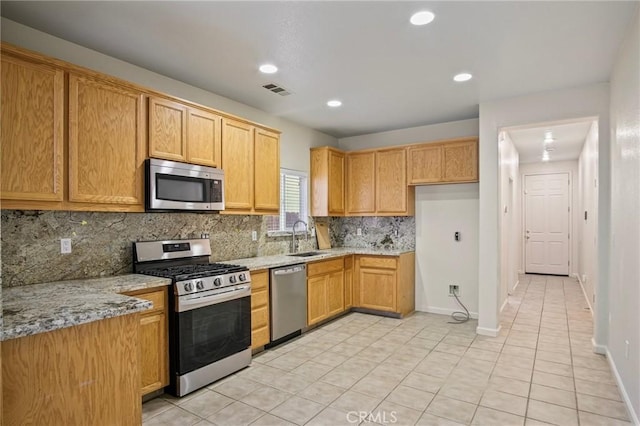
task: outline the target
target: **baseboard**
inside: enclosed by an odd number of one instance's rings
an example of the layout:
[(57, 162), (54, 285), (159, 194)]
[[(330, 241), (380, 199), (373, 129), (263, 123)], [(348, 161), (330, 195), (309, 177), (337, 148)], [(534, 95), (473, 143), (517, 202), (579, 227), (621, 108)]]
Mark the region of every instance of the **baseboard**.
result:
[(607, 360), (608, 360), (611, 370), (612, 370), (619, 389), (624, 401), (627, 408), (628, 414), (630, 415), (632, 423), (635, 425), (640, 425), (639, 415), (635, 412), (630, 398), (623, 383), (620, 375), (614, 361), (608, 348), (605, 346)]
[[(431, 313), (445, 315), (450, 315), (454, 312), (464, 312), (463, 308), (456, 309), (442, 308), (436, 307), (428, 306), (422, 309), (416, 308), (416, 311)], [(473, 319), (478, 319), (478, 312), (470, 312), (470, 317)]]
[(583, 293), (583, 295), (589, 307), (592, 316), (593, 318), (594, 312), (593, 307), (587, 295), (582, 281), (580, 277), (580, 274), (574, 272), (573, 277), (577, 279), (579, 283)]
[(506, 297), (501, 307), (499, 312), (502, 313), (502, 312), (507, 304), (508, 304), (508, 296)]
[(511, 290), (511, 292), (515, 291), (520, 282), (520, 280), (517, 280), (516, 284), (515, 284)]
[(607, 348), (605, 345), (601, 345), (597, 344), (594, 338), (592, 338), (591, 341), (594, 353), (605, 355), (607, 354)]
[(493, 337), (497, 337), (500, 333), (501, 327), (500, 325), (497, 329), (493, 329), (481, 327), (477, 327), (476, 329), (476, 333), (480, 335), (488, 336)]

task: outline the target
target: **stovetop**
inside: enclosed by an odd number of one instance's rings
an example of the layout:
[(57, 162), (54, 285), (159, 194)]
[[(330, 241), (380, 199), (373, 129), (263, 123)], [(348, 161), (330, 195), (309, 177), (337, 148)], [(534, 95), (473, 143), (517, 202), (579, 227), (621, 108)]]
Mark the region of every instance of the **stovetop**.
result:
[(218, 263), (208, 263), (204, 264), (198, 264), (180, 265), (163, 268), (164, 267), (145, 269), (143, 273), (145, 274), (175, 279), (175, 281), (182, 281), (192, 279), (215, 276), (238, 272), (247, 271), (247, 267), (238, 265)]

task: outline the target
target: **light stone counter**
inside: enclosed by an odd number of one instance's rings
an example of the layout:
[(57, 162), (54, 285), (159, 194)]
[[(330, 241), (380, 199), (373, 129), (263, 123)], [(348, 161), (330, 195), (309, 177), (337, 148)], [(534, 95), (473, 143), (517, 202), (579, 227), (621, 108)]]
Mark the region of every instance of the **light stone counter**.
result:
[(170, 279), (134, 274), (129, 274), (104, 278), (54, 282), (15, 287), (3, 288), (3, 326), (2, 341), (46, 332), (62, 328), (70, 327), (103, 319), (125, 315), (150, 309), (153, 305), (149, 301), (123, 295), (119, 293), (170, 285)]
[(362, 248), (339, 247), (325, 250), (313, 250), (318, 255), (303, 257), (285, 255), (264, 256), (224, 261), (224, 263), (234, 264), (248, 267), (252, 271), (260, 270), (316, 261), (339, 257), (352, 254), (361, 255), (374, 255), (397, 256), (414, 250), (389, 250)]

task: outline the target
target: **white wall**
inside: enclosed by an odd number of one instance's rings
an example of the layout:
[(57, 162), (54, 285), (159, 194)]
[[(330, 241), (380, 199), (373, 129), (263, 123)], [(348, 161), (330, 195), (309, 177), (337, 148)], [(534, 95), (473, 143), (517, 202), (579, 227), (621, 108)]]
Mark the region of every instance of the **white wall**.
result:
[[(579, 239), (580, 207), (580, 202), (578, 186), (578, 160), (570, 161), (545, 162), (521, 164), (520, 169), (521, 178), (518, 193), (520, 197), (521, 209), (521, 215), (520, 220), (524, 227), (524, 200), (523, 196), (524, 190), (523, 185), (525, 175), (534, 174), (561, 173), (565, 172), (570, 175), (571, 184), (569, 189), (570, 193), (571, 212), (570, 217), (569, 231), (571, 236), (569, 245), (570, 275), (577, 274), (578, 270), (579, 256), (579, 248), (578, 243)], [(521, 249), (521, 256), (519, 260), (519, 269), (524, 271), (525, 261), (524, 254), (524, 233), (521, 233), (518, 243)]]
[[(477, 319), (478, 299), (478, 184), (451, 184), (446, 185), (420, 186), (416, 188), (416, 310), (442, 314), (450, 314), (454, 311), (462, 311), (455, 298), (447, 296), (450, 283), (460, 285), (460, 298), (472, 315)], [(455, 241), (454, 236), (455, 232), (460, 232), (460, 241)]]
[(181, 98), (239, 116), (275, 128), (282, 131), (281, 142), (281, 166), (290, 169), (309, 171), (310, 156), (309, 147), (329, 145), (338, 147), (338, 140), (333, 137), (297, 124), (249, 106), (125, 62), (12, 21), (2, 17), (1, 22), (1, 37), (3, 41), (97, 71), (110, 75)]
[(519, 192), (520, 175), (519, 170), (519, 154), (512, 141), (508, 132), (501, 132), (499, 143), (500, 168), (499, 172), (500, 178), (500, 214), (501, 250), (502, 256), (500, 280), (500, 308), (504, 306), (508, 295), (518, 283), (518, 272), (521, 248), (519, 243), (521, 234)]
[[(611, 264), (609, 304), (610, 320), (609, 326), (608, 355), (621, 382), (624, 396), (635, 412), (635, 423), (639, 424), (640, 408), (640, 212), (640, 7), (637, 7), (636, 15), (618, 54), (611, 80), (611, 239)], [(625, 355), (625, 341), (629, 341), (628, 356)], [(599, 292), (597, 300), (603, 298)], [(601, 214), (600, 221), (605, 220)]]
[(474, 136), (478, 136), (478, 118), (423, 126), (422, 126), (364, 135), (343, 138), (339, 139), (339, 145), (341, 149), (349, 151), (372, 148), (377, 148), (389, 146), (434, 141), (441, 139), (447, 139)]
[[(594, 122), (589, 131), (579, 158), (578, 167), (578, 186), (579, 202), (577, 219), (578, 225), (578, 270), (577, 274), (588, 302), (593, 310), (598, 267), (597, 263), (598, 255), (597, 251), (598, 197), (597, 187), (598, 183), (598, 123)], [(587, 212), (587, 219), (585, 220), (585, 212)]]
[[(488, 102), (480, 104), (480, 141), (479, 156), (480, 172), (479, 225), (480, 229), (479, 242), (479, 314), (478, 333), (496, 336), (499, 331), (500, 271), (501, 260), (499, 219), (500, 200), (498, 138), (499, 128), (568, 119), (580, 119), (586, 117), (599, 117), (599, 174), (601, 178), (599, 190), (599, 202), (600, 220), (598, 233), (600, 237), (608, 235), (609, 187), (609, 136), (606, 130), (609, 126), (609, 99), (608, 84), (602, 84), (545, 92)], [(600, 277), (608, 275), (608, 246), (602, 243), (598, 250), (601, 255), (599, 273)], [(601, 326), (607, 322), (605, 317), (596, 319), (596, 342), (606, 342), (606, 330)], [(607, 304), (606, 292), (598, 291), (602, 295), (597, 303)]]

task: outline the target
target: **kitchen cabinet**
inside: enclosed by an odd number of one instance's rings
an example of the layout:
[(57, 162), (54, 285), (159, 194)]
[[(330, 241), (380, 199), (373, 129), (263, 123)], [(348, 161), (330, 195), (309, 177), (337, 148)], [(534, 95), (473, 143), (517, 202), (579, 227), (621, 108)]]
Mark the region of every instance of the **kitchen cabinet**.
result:
[(140, 372), (141, 361), (138, 350), (140, 314), (135, 313), (87, 323), (75, 326), (8, 340), (2, 342), (2, 409), (3, 425), (141, 425)]
[(140, 355), (141, 394), (144, 395), (165, 387), (169, 382), (168, 369), (168, 327), (167, 323), (168, 313), (167, 287), (148, 289), (125, 293), (130, 296), (151, 301), (154, 307), (140, 314), (140, 336), (139, 341)]
[(344, 304), (345, 310), (350, 309), (353, 305), (353, 267), (354, 259), (353, 255), (349, 255), (344, 257)]
[(406, 148), (395, 148), (360, 152), (347, 152), (347, 214), (357, 216), (405, 216), (414, 214), (414, 189), (407, 186), (406, 171)]
[(307, 266), (307, 325), (313, 325), (325, 319), (338, 314), (344, 311), (344, 258), (340, 258), (310, 263)]
[(408, 165), (409, 185), (415, 185), (470, 182), (478, 182), (478, 138), (464, 138), (445, 142), (412, 145), (408, 149)]
[(225, 214), (277, 214), (279, 210), (280, 167), (279, 162), (280, 151), (279, 146), (279, 135), (237, 120), (222, 118), (222, 167), (225, 172)]
[(269, 296), (269, 270), (263, 270), (261, 271), (255, 271), (251, 272), (251, 332), (252, 336), (251, 345), (253, 349), (264, 346), (270, 342), (270, 325)]
[(380, 311), (398, 314), (403, 317), (415, 310), (415, 272), (414, 268), (415, 260), (414, 251), (396, 256), (382, 256), (360, 255), (355, 256), (355, 271), (354, 275), (355, 281), (355, 294), (354, 307), (367, 310)]
[[(57, 203), (58, 207), (63, 200), (63, 188), (64, 122), (65, 118), (64, 105), (64, 70), (54, 65), (18, 53), (3, 46), (1, 61), (1, 135), (0, 158), (1, 164), (0, 197), (3, 202), (3, 207), (33, 209), (43, 208), (42, 204)], [(28, 204), (29, 201), (41, 204)]]
[(116, 210), (144, 211), (143, 181), (144, 175), (143, 163), (146, 155), (145, 130), (143, 93), (111, 79), (72, 73), (69, 77), (69, 134), (68, 138), (69, 152), (69, 200), (71, 209), (89, 210), (96, 206), (105, 206), (97, 209), (110, 210), (109, 205), (113, 205)]
[(345, 212), (345, 155), (342, 151), (329, 147), (322, 147), (310, 149), (311, 160), (311, 216), (343, 216)]
[(213, 167), (221, 167), (221, 117), (207, 110), (190, 106), (180, 102), (157, 96), (150, 96), (148, 103), (148, 138), (149, 156), (156, 158), (190, 163)]
[(347, 215), (363, 215), (375, 213), (375, 152), (369, 151), (367, 152), (349, 152), (346, 157), (347, 163), (347, 181), (346, 179), (347, 211)]

